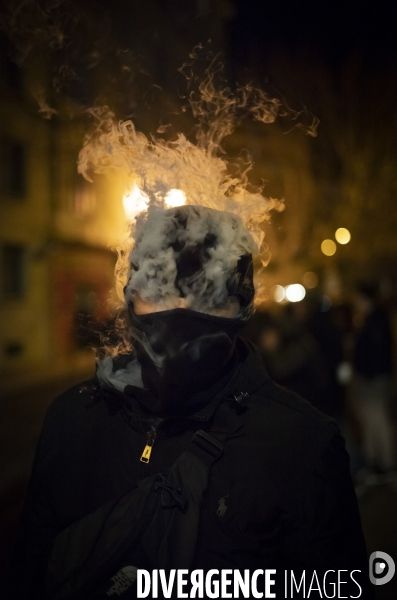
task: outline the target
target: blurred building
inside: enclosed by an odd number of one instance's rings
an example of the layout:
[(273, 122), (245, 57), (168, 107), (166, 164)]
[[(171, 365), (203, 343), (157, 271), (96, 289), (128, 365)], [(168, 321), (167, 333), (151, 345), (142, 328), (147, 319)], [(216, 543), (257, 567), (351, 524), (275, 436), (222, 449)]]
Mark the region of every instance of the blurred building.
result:
[[(150, 80), (164, 86), (163, 94), (169, 111), (173, 109), (172, 101), (167, 95), (167, 89), (177, 89), (183, 79), (177, 72), (194, 45), (210, 35), (218, 49), (223, 45), (223, 23), (233, 16), (232, 3), (215, 0), (165, 3), (152, 0), (129, 7), (127, 13), (120, 3), (113, 5), (105, 39), (102, 20), (92, 13), (84, 27), (92, 39), (84, 49), (98, 47), (101, 53), (98, 69), (86, 70), (71, 81), (68, 89), (60, 94), (55, 103), (58, 113), (47, 105), (47, 93), (53, 83), (55, 54), (45, 47), (30, 49), (28, 39), (16, 42), (29, 49), (20, 69), (9, 57), (9, 40), (0, 39), (0, 78), (3, 83), (3, 92), (0, 101), (0, 373), (3, 391), (13, 390), (69, 375), (88, 374), (93, 371), (93, 353), (84, 343), (85, 330), (92, 319), (105, 320), (109, 309), (110, 294), (114, 281), (115, 248), (127, 229), (122, 203), (123, 191), (118, 183), (97, 176), (93, 185), (77, 174), (76, 163), (87, 126), (77, 118), (69, 119), (67, 103), (79, 102), (81, 97), (91, 102), (102, 95), (125, 117), (133, 104), (128, 96), (133, 88), (123, 87), (143, 74), (131, 72), (133, 65), (128, 56), (117, 61), (120, 45), (140, 55)], [(153, 133), (158, 126), (156, 111), (146, 110), (147, 97), (135, 111), (139, 129)], [(81, 40), (74, 39), (69, 60), (76, 60), (73, 51), (79, 51)], [(29, 36), (29, 23), (22, 19), (20, 39), (25, 29)], [(55, 76), (62, 80), (64, 64)], [(134, 23), (134, 36), (131, 40), (131, 23)]]
[(109, 292), (112, 286), (115, 255), (109, 248), (120, 236), (124, 223), (124, 218), (119, 190), (111, 190), (105, 182), (90, 184), (76, 173), (76, 160), (83, 138), (82, 124), (75, 122), (45, 120), (39, 113), (32, 92), (34, 73), (21, 70), (1, 52), (0, 76), (5, 88), (1, 99), (0, 136), (0, 248), (1, 252), (0, 275), (1, 286), (0, 299), (0, 370), (3, 386), (6, 390), (55, 377), (61, 377), (72, 371), (93, 372), (93, 352), (84, 346), (82, 328), (89, 319), (105, 317), (108, 306)]
[[(125, 230), (121, 187), (97, 176), (93, 185), (77, 175), (76, 161), (85, 133), (85, 126), (78, 118), (68, 119), (68, 110), (61, 110), (54, 118), (46, 119), (44, 102), (37, 104), (37, 82), (47, 83), (51, 76), (45, 56), (29, 62), (29, 68), (19, 69), (2, 51), (1, 56), (0, 75), (6, 87), (1, 99), (0, 136), (1, 165), (0, 202), (1, 286), (0, 371), (7, 386), (77, 370), (91, 370), (93, 363), (92, 352), (83, 346), (82, 329), (93, 318), (104, 319), (108, 310), (109, 292), (112, 287), (115, 255), (111, 250)], [(214, 51), (224, 49), (226, 56), (233, 54), (230, 48), (230, 23), (238, 17), (233, 0), (193, 0), (166, 3), (156, 0), (130, 6), (127, 15), (122, 4), (115, 3), (111, 14), (118, 45), (132, 49), (141, 56), (152, 81), (140, 104), (135, 104), (128, 95), (139, 79), (126, 55), (118, 65), (105, 61), (115, 56), (111, 36), (105, 40), (100, 37), (102, 21), (97, 23), (93, 14), (89, 32), (102, 49), (100, 68), (82, 71), (58, 102), (79, 101), (80, 96), (95, 97), (99, 89), (125, 117), (131, 109), (140, 131), (154, 133), (162, 118), (171, 120), (184, 80), (176, 69), (187, 61), (194, 45), (212, 38)], [(317, 241), (310, 216), (317, 199), (310, 159), (310, 139), (297, 129), (284, 136), (278, 125), (251, 124), (247, 121), (226, 141), (225, 148), (232, 157), (248, 151), (256, 166), (251, 174), (255, 185), (265, 184), (264, 195), (286, 199), (286, 212), (274, 213), (271, 224), (263, 226), (272, 258), (266, 273), (266, 287), (301, 282), (303, 273), (311, 269), (311, 248)], [(178, 127), (189, 133), (192, 123), (183, 111), (175, 118)], [(162, 106), (158, 107), (149, 94), (157, 94), (158, 83), (162, 86)], [(131, 23), (140, 23), (131, 40)]]
[(298, 129), (290, 131), (286, 136), (278, 123), (263, 125), (246, 121), (233, 135), (226, 146), (232, 155), (238, 155), (246, 148), (253, 160), (253, 168), (249, 175), (250, 180), (256, 185), (263, 185), (263, 193), (266, 197), (284, 199), (285, 210), (279, 212), (273, 211), (270, 216), (270, 221), (262, 224), (267, 250), (262, 257), (269, 261), (263, 275), (267, 293), (271, 298), (271, 288), (275, 285), (286, 285), (303, 282), (305, 273), (313, 269), (313, 247), (318, 238), (313, 234), (313, 223), (311, 216), (318, 197), (311, 166), (310, 145), (311, 140)]

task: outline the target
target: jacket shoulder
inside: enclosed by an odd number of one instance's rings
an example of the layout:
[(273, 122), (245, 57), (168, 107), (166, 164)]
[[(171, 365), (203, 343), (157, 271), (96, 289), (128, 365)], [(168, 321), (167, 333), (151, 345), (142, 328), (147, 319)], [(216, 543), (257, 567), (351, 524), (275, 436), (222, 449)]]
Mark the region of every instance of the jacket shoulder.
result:
[(48, 410), (55, 410), (62, 406), (63, 404), (80, 399), (83, 397), (89, 398), (94, 396), (95, 392), (99, 389), (99, 380), (95, 377), (91, 378), (83, 381), (67, 389), (54, 398), (50, 405)]
[(313, 406), (311, 403), (293, 391), (289, 390), (269, 379), (265, 383), (263, 387), (257, 392), (257, 400), (262, 401), (262, 407), (264, 401), (270, 405), (273, 409), (288, 413), (293, 418), (299, 418), (312, 420), (326, 424), (334, 423), (333, 419)]
[(94, 377), (75, 385), (58, 395), (50, 404), (45, 415), (43, 430), (45, 431), (49, 426), (55, 426), (57, 423), (65, 425), (69, 422), (78, 423), (80, 418), (86, 414), (88, 408), (100, 405), (96, 396), (100, 386), (98, 380)]
[(249, 427), (255, 429), (259, 435), (265, 435), (268, 440), (272, 440), (279, 446), (285, 447), (287, 451), (293, 452), (299, 448), (306, 453), (320, 454), (333, 438), (340, 437), (338, 426), (334, 420), (314, 407), (307, 401), (295, 393), (280, 386), (271, 380), (267, 380), (264, 384), (250, 399), (248, 413), (252, 412), (249, 418)]

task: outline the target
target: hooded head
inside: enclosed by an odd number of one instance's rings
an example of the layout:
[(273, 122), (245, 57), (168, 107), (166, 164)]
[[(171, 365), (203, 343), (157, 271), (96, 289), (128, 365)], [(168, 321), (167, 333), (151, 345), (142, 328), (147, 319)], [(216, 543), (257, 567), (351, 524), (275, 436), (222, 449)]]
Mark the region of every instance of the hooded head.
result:
[(254, 240), (236, 215), (199, 206), (184, 206), (166, 210), (152, 209), (138, 217), (135, 232), (135, 244), (130, 254), (130, 270), (127, 284), (124, 290), (130, 321), (130, 331), (134, 346), (135, 356), (126, 368), (110, 373), (109, 362), (99, 363), (99, 376), (122, 390), (129, 383), (138, 384), (150, 391), (157, 400), (155, 410), (160, 414), (171, 414), (227, 375), (236, 362), (235, 341), (238, 333), (252, 312), (254, 295), (252, 253), (255, 248)]
[[(283, 202), (262, 196), (263, 188), (252, 186), (247, 175), (252, 165), (251, 159), (245, 155), (230, 163), (226, 159), (221, 146), (222, 140), (231, 134), (246, 112), (262, 123), (274, 122), (282, 105), (280, 101), (251, 86), (243, 87), (233, 95), (229, 88), (216, 89), (213, 79), (214, 73), (210, 67), (207, 72), (207, 80), (200, 82), (198, 95), (192, 91), (189, 95), (193, 112), (198, 121), (195, 143), (181, 133), (171, 140), (161, 137), (148, 138), (136, 129), (132, 121), (116, 122), (114, 115), (104, 108), (93, 112), (96, 122), (94, 131), (87, 136), (79, 156), (79, 172), (89, 179), (92, 173), (114, 175), (131, 198), (133, 189), (138, 188), (129, 235), (120, 248), (116, 271), (116, 286), (118, 295), (128, 307), (132, 324), (127, 324), (123, 317), (116, 319), (116, 334), (121, 333), (117, 346), (104, 347), (106, 357), (98, 360), (98, 375), (121, 389), (120, 378), (126, 376), (132, 381), (136, 363), (131, 360), (126, 367), (115, 372), (111, 356), (128, 360), (133, 345), (142, 367), (142, 378), (145, 385), (143, 359), (147, 360), (164, 382), (175, 352), (181, 360), (188, 355), (197, 367), (199, 355), (203, 365), (204, 348), (213, 347), (211, 336), (227, 336), (233, 345), (236, 329), (252, 314), (254, 293), (252, 255), (265, 266), (268, 256), (263, 246), (264, 234), (261, 224), (269, 218), (270, 210), (283, 210)], [(168, 209), (171, 191), (181, 191), (187, 204), (183, 207)], [(219, 367), (223, 361), (220, 351), (210, 367)], [(143, 204), (146, 210), (138, 215), (135, 210)], [(175, 342), (172, 350), (167, 343), (169, 339)], [(212, 359), (207, 352), (207, 366)], [(282, 114), (291, 114), (285, 107)], [(134, 242), (131, 252), (126, 250)], [(180, 334), (178, 345), (176, 333)]]
[(157, 312), (183, 307), (199, 313), (237, 317), (245, 321), (252, 313), (254, 295), (252, 253), (255, 249), (254, 240), (237, 215), (200, 206), (184, 206), (165, 210), (154, 209), (142, 214), (137, 221), (134, 246), (130, 254), (130, 271), (125, 293), (126, 305), (134, 304), (136, 312)]

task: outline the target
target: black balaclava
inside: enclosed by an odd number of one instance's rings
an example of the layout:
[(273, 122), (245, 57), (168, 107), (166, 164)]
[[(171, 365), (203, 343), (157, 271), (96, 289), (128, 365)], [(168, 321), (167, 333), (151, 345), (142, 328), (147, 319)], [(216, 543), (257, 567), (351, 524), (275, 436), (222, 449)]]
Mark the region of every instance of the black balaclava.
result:
[(207, 389), (226, 374), (236, 364), (235, 347), (235, 340), (239, 331), (246, 323), (240, 319), (232, 319), (213, 316), (185, 309), (176, 309), (141, 315), (136, 315), (131, 304), (129, 310), (130, 319), (135, 331), (135, 349), (142, 368), (142, 379), (145, 387), (152, 391), (159, 400), (163, 413), (171, 414), (183, 403), (187, 403), (191, 398)]
[[(142, 379), (145, 387), (153, 392), (158, 399), (163, 414), (170, 414), (228, 374), (236, 363), (235, 339), (252, 311), (254, 294), (252, 257), (249, 253), (238, 255), (233, 268), (225, 267), (221, 293), (218, 285), (216, 298), (224, 303), (232, 296), (238, 298), (240, 310), (237, 318), (220, 317), (209, 314), (211, 306), (207, 304), (208, 310), (196, 310), (194, 295), (198, 282), (204, 285), (207, 302), (211, 300), (211, 290), (214, 283), (208, 278), (206, 269), (220, 244), (225, 242), (216, 235), (217, 211), (189, 206), (171, 210), (172, 226), (167, 228), (167, 237), (161, 247), (163, 254), (171, 251), (176, 273), (172, 282), (177, 295), (182, 298), (190, 297), (190, 309), (179, 308), (140, 315), (135, 314), (133, 302), (134, 294), (143, 291), (134, 287), (134, 272), (140, 277), (140, 268), (145, 274), (147, 284), (151, 282), (151, 272), (155, 278), (159, 268), (159, 261), (156, 254), (156, 269), (144, 270), (144, 261), (153, 260), (154, 254), (150, 246), (139, 264), (131, 264), (131, 275), (129, 283), (125, 290), (136, 353), (142, 369)], [(202, 229), (200, 239), (187, 238), (186, 232), (189, 228), (189, 218), (196, 220), (204, 216), (213, 230)], [(232, 219), (229, 233), (238, 227)], [(140, 257), (140, 245), (134, 255)], [(146, 240), (144, 234), (139, 243)]]

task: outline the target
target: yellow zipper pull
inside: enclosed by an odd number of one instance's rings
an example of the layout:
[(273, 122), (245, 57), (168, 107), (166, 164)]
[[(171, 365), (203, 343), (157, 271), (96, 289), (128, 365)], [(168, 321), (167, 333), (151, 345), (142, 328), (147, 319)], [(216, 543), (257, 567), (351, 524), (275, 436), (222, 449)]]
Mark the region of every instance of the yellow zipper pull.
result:
[(155, 439), (156, 435), (155, 432), (148, 432), (147, 435), (148, 436), (146, 445), (140, 458), (140, 461), (146, 464), (148, 464), (149, 463), (151, 454)]

